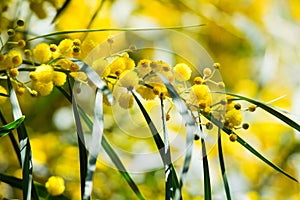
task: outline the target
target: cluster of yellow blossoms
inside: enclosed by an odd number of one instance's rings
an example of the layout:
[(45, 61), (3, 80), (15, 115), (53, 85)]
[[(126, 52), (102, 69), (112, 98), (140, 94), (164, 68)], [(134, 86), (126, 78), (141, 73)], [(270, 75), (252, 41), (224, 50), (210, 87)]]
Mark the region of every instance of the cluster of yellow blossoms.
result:
[[(94, 42), (87, 40), (83, 43), (78, 39), (63, 39), (58, 45), (54, 44), (40, 43), (35, 46), (32, 50), (28, 49), (22, 50), (26, 45), (25, 40), (19, 40), (18, 42), (8, 41), (1, 46), (0, 59), (0, 69), (2, 75), (8, 74), (12, 81), (16, 82), (16, 90), (17, 94), (22, 95), (27, 89), (31, 95), (35, 96), (39, 95), (44, 96), (49, 95), (52, 91), (54, 86), (63, 86), (66, 81), (67, 73), (76, 79), (84, 82), (87, 78), (83, 72), (79, 72), (79, 67), (68, 58), (84, 59), (95, 46)], [(32, 65), (34, 67), (27, 68), (22, 65), (22, 71), (32, 71), (29, 75), (31, 82), (31, 86), (18, 80), (17, 77), (19, 73), (19, 70), (24, 61), (23, 57), (25, 57), (26, 64)], [(10, 29), (6, 32), (10, 37), (8, 38), (13, 38), (14, 34), (14, 29)], [(19, 20), (16, 24), (23, 25), (23, 21)], [(1, 94), (5, 94), (8, 92), (3, 88)], [(11, 48), (12, 44), (17, 46), (19, 48)], [(6, 96), (1, 96), (2, 100)]]
[[(201, 76), (194, 77), (192, 87), (187, 86), (192, 76), (192, 69), (185, 63), (179, 63), (174, 66), (160, 60), (155, 60), (143, 59), (136, 61), (129, 57), (129, 53), (135, 50), (133, 47), (126, 50), (106, 57), (97, 58), (91, 65), (92, 67), (106, 83), (112, 91), (115, 100), (124, 110), (133, 106), (133, 97), (131, 93), (134, 89), (144, 100), (152, 100), (157, 97), (163, 99), (168, 98), (169, 94), (167, 89), (157, 74), (160, 73), (172, 83), (177, 91), (187, 103), (190, 109), (200, 111), (200, 113), (207, 116), (212, 113), (212, 96), (210, 91), (209, 84), (213, 84), (222, 90), (226, 85), (222, 82), (214, 82), (212, 78), (215, 72), (220, 69), (220, 64), (216, 63), (210, 68), (204, 68)], [(17, 94), (23, 94), (26, 89), (34, 96), (40, 95), (45, 96), (50, 94), (55, 86), (64, 86), (68, 75), (83, 83), (89, 83), (85, 73), (79, 71), (79, 66), (68, 58), (74, 58), (82, 60), (95, 48), (95, 44), (91, 41), (86, 40), (82, 42), (78, 39), (63, 39), (58, 45), (54, 44), (40, 43), (35, 46), (32, 50), (28, 49), (21, 51), (14, 48), (3, 54), (0, 52), (0, 70), (5, 71), (16, 84), (16, 90)], [(226, 128), (232, 129), (237, 128), (241, 125), (243, 118), (240, 108), (231, 102), (226, 104), (226, 114), (222, 119)], [(23, 63), (23, 54), (26, 58), (28, 63), (32, 65), (29, 75), (31, 85), (29, 86), (17, 80), (19, 66)], [(0, 86), (0, 103), (5, 101), (7, 94), (5, 88)], [(21, 40), (16, 43), (21, 48), (26, 46), (25, 41)], [(113, 40), (108, 38), (107, 42), (112, 46)], [(17, 24), (20, 26), (24, 25), (20, 19)], [(13, 30), (9, 30), (7, 34), (12, 34)], [(211, 122), (207, 127), (211, 129)], [(241, 126), (246, 129), (248, 125)], [(227, 103), (222, 103), (223, 106)]]
[(53, 86), (62, 86), (66, 81), (66, 73), (68, 73), (76, 79), (84, 82), (87, 78), (83, 72), (79, 72), (79, 67), (74, 63), (67, 58), (73, 58), (82, 59), (94, 48), (94, 44), (90, 41), (82, 43), (79, 39), (70, 40), (72, 39), (63, 39), (58, 45), (54, 44), (49, 45), (45, 43), (41, 43), (35, 46), (32, 52), (29, 50), (25, 50), (25, 54), (29, 59), (42, 65), (36, 67), (35, 71), (30, 73), (30, 77), (32, 81), (32, 89), (40, 95), (44, 96), (50, 94), (53, 89)]

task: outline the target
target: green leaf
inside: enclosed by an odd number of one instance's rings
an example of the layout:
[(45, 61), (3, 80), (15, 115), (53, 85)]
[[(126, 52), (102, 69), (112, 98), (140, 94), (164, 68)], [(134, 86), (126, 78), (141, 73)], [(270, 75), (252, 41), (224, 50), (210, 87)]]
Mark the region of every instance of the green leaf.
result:
[(87, 149), (86, 149), (84, 136), (83, 132), (82, 125), (78, 111), (77, 104), (73, 95), (73, 101), (72, 105), (75, 121), (77, 133), (78, 146), (79, 150), (80, 166), (80, 172), (81, 190), (81, 197), (83, 200), (83, 196), (85, 192), (85, 179), (87, 175), (88, 161)]
[(165, 30), (173, 30), (180, 29), (195, 28), (200, 27), (206, 25), (204, 24), (195, 24), (197, 25), (181, 26), (166, 27), (148, 28), (111, 28), (93, 29), (82, 29), (78, 30), (62, 31), (55, 32), (38, 36), (29, 39), (26, 41), (30, 41), (35, 40), (41, 38), (45, 38), (58, 35), (72, 34), (79, 33), (87, 33), (96, 32), (100, 32), (117, 31), (115, 32), (122, 31), (146, 31)]
[(296, 182), (298, 182), (298, 180), (287, 173), (279, 167), (267, 159), (257, 151), (250, 145), (239, 136), (237, 134), (237, 141), (243, 146), (247, 149), (257, 157), (267, 164), (268, 165), (277, 171), (286, 176), (292, 180)]
[(291, 119), (281, 113), (270, 106), (266, 104), (253, 99), (248, 98), (240, 95), (229, 93), (225, 93), (231, 96), (237, 97), (241, 100), (244, 100), (255, 105), (259, 107), (276, 117), (297, 130), (300, 131), (300, 125)]
[[(20, 166), (21, 166), (21, 156), (18, 142), (17, 141), (12, 132), (11, 131), (8, 135), (10, 139), (13, 146), (15, 152), (17, 156)], [(1, 121), (3, 124), (7, 124), (7, 122), (2, 112), (0, 110), (0, 117)]]
[[(21, 161), (22, 165), (23, 189), (22, 187), (23, 193), (23, 198), (28, 200), (32, 198), (36, 199), (37, 195), (35, 194), (35, 190), (34, 186), (32, 186), (33, 179), (32, 178), (32, 157), (30, 142), (24, 122), (21, 122), (19, 126), (17, 127), (17, 131), (19, 140), (20, 148)], [(8, 75), (7, 82), (10, 95), (10, 101), (12, 108), (13, 116), (15, 120), (22, 117), (22, 113), (19, 104), (18, 100), (10, 79)]]
[[(279, 167), (270, 161), (261, 154), (258, 151), (245, 141), (239, 136), (237, 134), (237, 142), (239, 143), (252, 153), (254, 155), (266, 164), (287, 177), (296, 182), (298, 182), (298, 180), (290, 175)], [(208, 119), (217, 126), (221, 128), (222, 128), (223, 131), (229, 135), (235, 132), (225, 127), (223, 127), (223, 125), (220, 121), (216, 119), (211, 116), (206, 116), (207, 120)]]
[(168, 130), (166, 122), (166, 115), (164, 105), (164, 99), (162, 98), (160, 98), (161, 106), (161, 114), (163, 125), (164, 143), (165, 147), (164, 148), (164, 158), (165, 164), (164, 162), (165, 172), (165, 200), (172, 200), (174, 195), (174, 190), (172, 182), (172, 170), (171, 163), (172, 163), (171, 159), (171, 155), (169, 141), (168, 134)]
[[(144, 107), (141, 102), (135, 94), (133, 91), (132, 94), (140, 109), (145, 119), (152, 134), (152, 136), (156, 144), (157, 148), (159, 151), (161, 157), (164, 164), (166, 163), (165, 158), (164, 151), (165, 145), (158, 132), (154, 124), (149, 115)], [(177, 176), (176, 171), (172, 163), (170, 163), (171, 166), (170, 171), (172, 174), (172, 183), (174, 191), (176, 191), (180, 186)]]
[(202, 148), (203, 164), (204, 181), (204, 199), (207, 200), (211, 200), (211, 186), (210, 177), (209, 168), (208, 159), (206, 151), (206, 147), (205, 142), (203, 138), (201, 138)]
[[(103, 136), (101, 143), (101, 144), (105, 151), (108, 155), (112, 161), (119, 171), (119, 172), (123, 177), (129, 185), (140, 200), (144, 200), (145, 199), (144, 197), (135, 183), (128, 172), (117, 154), (111, 146), (107, 140), (105, 136)], [(92, 129), (93, 124), (91, 120), (85, 113), (83, 110), (79, 108), (79, 113), (83, 119), (86, 123), (89, 128)]]
[[(182, 117), (186, 124), (186, 148), (183, 166), (181, 173), (180, 179), (179, 188), (176, 189), (175, 195), (175, 199), (177, 199), (181, 198), (181, 190), (184, 183), (185, 178), (188, 172), (191, 160), (193, 147), (194, 137), (194, 133), (198, 133), (201, 137), (202, 136), (202, 131), (200, 131), (191, 113), (187, 106), (168, 79), (166, 78), (161, 74), (157, 73), (157, 74), (163, 82), (167, 89), (177, 110)], [(201, 135), (199, 133), (199, 131), (201, 134)]]
[(222, 128), (218, 127), (218, 154), (219, 158), (220, 166), (222, 177), (223, 182), (226, 195), (227, 200), (231, 200), (231, 197), (230, 190), (227, 178), (225, 167), (225, 163), (223, 155), (222, 144), (221, 133), (221, 129)]
[[(107, 140), (105, 136), (103, 136), (102, 139), (101, 144), (105, 151), (108, 155), (112, 161), (119, 171), (119, 172), (131, 188), (136, 195), (140, 200), (144, 200), (145, 199), (144, 197), (135, 183), (128, 172), (127, 171), (122, 162), (117, 154), (111, 146)], [(79, 106), (78, 111), (79, 114), (85, 122), (89, 128), (91, 130), (92, 130), (93, 124), (91, 120), (81, 108)], [(58, 88), (67, 99), (72, 103), (72, 98), (63, 88), (59, 87)]]
[(23, 185), (22, 184), (22, 179), (21, 179), (11, 176), (0, 173), (0, 181), (4, 182), (4, 183), (8, 184), (13, 187), (15, 188), (22, 189)]
[(50, 195), (47, 190), (45, 186), (39, 183), (34, 183), (34, 184), (39, 196), (40, 197), (44, 198), (48, 200), (69, 200), (69, 198), (68, 198), (64, 195), (63, 194), (56, 196), (50, 196)]
[(10, 123), (0, 127), (0, 137), (7, 135), (9, 132), (15, 129), (24, 121), (25, 117), (26, 116), (23, 116), (14, 121)]

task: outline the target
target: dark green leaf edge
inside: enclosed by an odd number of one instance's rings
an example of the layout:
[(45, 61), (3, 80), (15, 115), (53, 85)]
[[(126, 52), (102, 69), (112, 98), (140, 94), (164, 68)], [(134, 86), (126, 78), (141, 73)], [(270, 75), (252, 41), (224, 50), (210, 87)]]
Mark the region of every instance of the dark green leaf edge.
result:
[(300, 131), (300, 125), (294, 121), (276, 110), (270, 106), (266, 104), (253, 99), (248, 98), (240, 95), (229, 93), (225, 93), (228, 95), (232, 96), (237, 97), (241, 100), (247, 101), (248, 102), (254, 104), (259, 107), (276, 117), (298, 131)]
[(25, 117), (26, 116), (23, 116), (21, 117), (16, 120), (5, 125), (0, 127), (0, 137), (7, 135), (9, 132), (15, 129), (24, 121)]
[(186, 177), (188, 172), (191, 160), (193, 148), (194, 139), (194, 135), (195, 133), (199, 135), (199, 136), (203, 138), (203, 136), (202, 132), (197, 126), (197, 124), (194, 119), (191, 112), (188, 108), (187, 106), (168, 79), (163, 76), (162, 74), (158, 73), (157, 74), (160, 78), (166, 87), (170, 96), (171, 96), (173, 102), (177, 110), (182, 117), (186, 123), (186, 148), (183, 166), (181, 173), (180, 179), (179, 186), (175, 192), (175, 199), (181, 199), (181, 191)]
[[(17, 156), (20, 166), (21, 166), (21, 158), (19, 146), (17, 141), (12, 132), (10, 132), (9, 135), (9, 137), (13, 146), (15, 152)], [(2, 112), (0, 110), (0, 117), (1, 121), (3, 124), (7, 124), (7, 122)]]
[[(144, 200), (145, 199), (138, 187), (133, 180), (130, 175), (126, 170), (126, 169), (117, 154), (111, 146), (107, 140), (105, 136), (103, 136), (102, 139), (101, 144), (105, 151), (108, 155), (114, 164), (117, 168), (119, 172), (140, 200)], [(83, 118), (84, 121), (91, 130), (92, 130), (92, 128), (93, 124), (91, 120), (81, 108), (79, 106), (78, 111), (79, 115)], [(61, 92), (69, 101), (71, 104), (72, 102), (72, 97), (61, 87), (57, 87)]]
[[(32, 161), (32, 155), (30, 143), (24, 121), (17, 127), (18, 138), (19, 137), (20, 150), (22, 171), (23, 183), (23, 189), (22, 187), (23, 195), (23, 199), (25, 199), (30, 200), (31, 198), (36, 199), (37, 195), (35, 191), (34, 185), (31, 183), (33, 182), (32, 175), (33, 168)], [(11, 82), (9, 75), (7, 78), (8, 87), (9, 91), (10, 101), (12, 108), (13, 116), (15, 120), (23, 116), (22, 115), (22, 114), (16, 94)]]
[(211, 116), (204, 116), (218, 127), (222, 128), (222, 129), (225, 133), (229, 135), (233, 133), (237, 135), (237, 142), (241, 144), (243, 146), (258, 158), (272, 168), (277, 171), (294, 181), (298, 183), (298, 180), (290, 175), (286, 172), (276, 165), (274, 164), (257, 151), (249, 144), (245, 141), (238, 135), (233, 131), (225, 127), (223, 127), (223, 124), (219, 121)]
[(31, 38), (27, 40), (27, 42), (35, 40), (41, 38), (46, 38), (51, 36), (68, 34), (81, 33), (101, 32), (112, 31), (110, 32), (114, 31), (118, 32), (119, 31), (150, 31), (169, 30), (175, 30), (180, 29), (195, 28), (200, 27), (206, 25), (204, 24), (195, 24), (197, 25), (182, 26), (164, 27), (142, 28), (111, 28), (93, 29), (84, 29), (76, 30), (60, 31), (42, 35)]
[[(165, 149), (165, 145), (158, 132), (152, 120), (144, 107), (141, 102), (138, 98), (134, 92), (132, 92), (132, 94), (140, 109), (145, 119), (152, 134), (152, 136), (159, 151), (161, 157), (164, 164), (166, 163), (167, 164), (165, 160), (164, 149)], [(172, 186), (174, 189), (174, 191), (179, 188), (179, 184), (177, 176), (176, 171), (172, 163), (170, 163), (170, 167), (172, 176)]]
[(224, 186), (226, 196), (227, 200), (231, 200), (231, 195), (230, 190), (226, 173), (225, 164), (223, 153), (222, 144), (221, 132), (221, 128), (219, 126), (218, 129), (218, 154), (220, 165), (221, 173)]
[(163, 125), (164, 144), (164, 158), (165, 164), (164, 162), (165, 172), (165, 200), (172, 200), (174, 195), (174, 190), (172, 182), (172, 174), (171, 169), (172, 171), (171, 162), (172, 164), (171, 157), (170, 147), (169, 143), (168, 132), (166, 121), (166, 116), (164, 104), (164, 99), (162, 98), (160, 98), (161, 108), (161, 114)]

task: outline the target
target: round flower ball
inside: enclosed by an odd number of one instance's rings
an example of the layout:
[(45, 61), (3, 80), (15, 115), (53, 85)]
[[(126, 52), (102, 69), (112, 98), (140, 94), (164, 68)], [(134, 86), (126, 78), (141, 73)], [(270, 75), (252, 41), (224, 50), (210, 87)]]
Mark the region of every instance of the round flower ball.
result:
[(48, 192), (51, 196), (56, 196), (61, 195), (64, 191), (65, 190), (64, 179), (62, 177), (56, 176), (51, 176), (46, 183), (45, 186)]

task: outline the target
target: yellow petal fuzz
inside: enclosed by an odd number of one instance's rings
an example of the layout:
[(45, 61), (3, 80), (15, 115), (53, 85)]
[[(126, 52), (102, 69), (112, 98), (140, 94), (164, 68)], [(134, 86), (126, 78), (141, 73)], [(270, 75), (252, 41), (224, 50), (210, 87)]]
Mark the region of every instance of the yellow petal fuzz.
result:
[(35, 60), (36, 61), (40, 63), (46, 63), (50, 60), (52, 56), (52, 51), (51, 53), (50, 46), (48, 44), (44, 43), (39, 43), (41, 44), (36, 45), (34, 49), (33, 50), (33, 56)]
[(136, 72), (132, 71), (125, 71), (120, 77), (119, 81), (118, 82), (121, 87), (124, 87), (128, 89), (128, 90), (132, 90), (133, 89), (137, 86), (139, 82), (139, 78)]
[(53, 88), (53, 84), (52, 80), (51, 82), (46, 82), (34, 81), (32, 84), (32, 88), (37, 91), (39, 95), (43, 96), (47, 96), (48, 95), (52, 92)]
[(71, 57), (72, 56), (72, 52), (73, 40), (69, 39), (65, 39), (63, 40), (59, 43), (58, 48), (59, 53), (61, 53), (63, 55)]
[(37, 81), (45, 83), (47, 83), (53, 80), (54, 70), (52, 66), (44, 64), (43, 64), (39, 66), (38, 66), (35, 71), (30, 73), (30, 77), (33, 81)]
[(138, 76), (140, 77), (144, 77), (146, 74), (150, 73), (152, 69), (151, 68), (150, 66), (151, 60), (145, 59), (141, 60), (140, 60), (137, 65), (138, 72)]
[(225, 116), (225, 126), (229, 128), (232, 128), (238, 126), (242, 123), (243, 117), (240, 110), (232, 109), (228, 111)]
[(10, 69), (18, 66), (22, 64), (23, 61), (21, 53), (19, 51), (12, 49), (14, 50), (10, 50), (6, 55), (2, 55), (1, 58), (2, 61), (0, 61), (0, 69)]
[(191, 76), (192, 71), (188, 65), (184, 63), (178, 63), (180, 64), (176, 64), (173, 70), (174, 70), (174, 75), (176, 80), (181, 82), (189, 80)]
[(53, 81), (54, 85), (59, 86), (63, 86), (66, 81), (66, 77), (67, 77), (65, 73), (61, 72), (54, 72), (53, 79)]
[(134, 61), (130, 58), (129, 57), (127, 53), (124, 53), (123, 55), (117, 58), (109, 65), (111, 73), (113, 74), (117, 74), (118, 75), (122, 73), (126, 70), (132, 70), (135, 66), (135, 65)]
[(206, 108), (204, 107), (210, 106), (211, 102), (211, 94), (210, 94), (208, 86), (204, 85), (193, 85), (191, 88), (190, 98), (192, 103), (197, 105), (201, 107), (202, 108)]
[(51, 176), (46, 183), (45, 186), (48, 192), (51, 196), (56, 196), (60, 195), (64, 192), (65, 188), (64, 179), (62, 177), (56, 176)]

